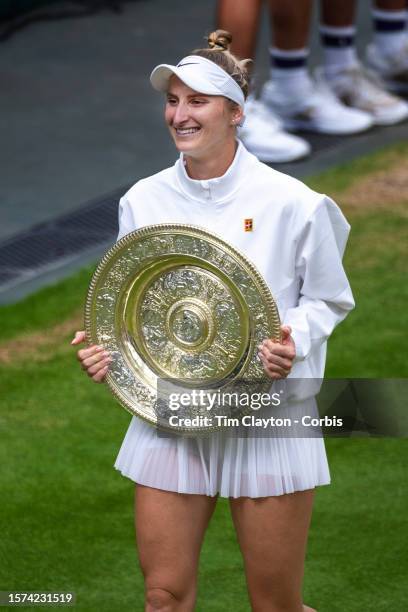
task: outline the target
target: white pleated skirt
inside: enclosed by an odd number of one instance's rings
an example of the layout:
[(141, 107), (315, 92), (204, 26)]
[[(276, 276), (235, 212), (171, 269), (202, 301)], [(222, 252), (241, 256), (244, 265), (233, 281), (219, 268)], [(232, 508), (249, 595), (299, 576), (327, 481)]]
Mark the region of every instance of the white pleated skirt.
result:
[[(165, 435), (138, 417), (133, 417), (122, 444), (114, 466), (124, 476), (140, 484), (164, 490), (192, 494), (218, 495), (228, 498), (277, 496), (329, 484), (330, 477), (323, 437), (295, 437), (257, 436), (246, 427), (238, 434), (222, 429), (207, 436), (187, 437), (171, 432)], [(308, 408), (303, 401), (301, 405), (287, 407), (291, 413), (301, 414)]]

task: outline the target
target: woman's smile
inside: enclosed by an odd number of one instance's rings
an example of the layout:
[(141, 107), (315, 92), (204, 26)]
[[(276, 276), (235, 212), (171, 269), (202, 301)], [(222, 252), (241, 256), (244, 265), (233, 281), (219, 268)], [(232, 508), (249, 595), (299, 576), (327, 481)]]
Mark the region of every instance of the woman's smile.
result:
[(200, 127), (179, 127), (174, 129), (178, 137), (184, 137), (194, 135), (198, 133), (201, 129)]

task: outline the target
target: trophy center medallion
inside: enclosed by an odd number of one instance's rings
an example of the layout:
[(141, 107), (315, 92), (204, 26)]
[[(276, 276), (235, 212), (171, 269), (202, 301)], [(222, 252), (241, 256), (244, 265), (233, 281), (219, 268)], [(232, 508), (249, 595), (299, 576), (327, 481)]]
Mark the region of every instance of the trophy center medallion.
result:
[(195, 343), (203, 336), (203, 322), (198, 315), (189, 309), (183, 309), (176, 313), (172, 320), (173, 329), (173, 333), (180, 342), (189, 343)]
[(214, 328), (214, 324), (212, 320), (211, 312), (205, 304), (199, 300), (192, 298), (187, 298), (178, 301), (169, 308), (166, 319), (166, 326), (169, 336), (176, 345), (184, 349), (202, 349), (203, 345), (207, 345)]

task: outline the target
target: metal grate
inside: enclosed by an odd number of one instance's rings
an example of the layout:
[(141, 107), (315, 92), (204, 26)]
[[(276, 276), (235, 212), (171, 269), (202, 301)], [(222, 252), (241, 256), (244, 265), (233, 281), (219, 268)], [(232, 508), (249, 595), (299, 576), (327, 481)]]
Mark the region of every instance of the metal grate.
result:
[(117, 190), (101, 199), (93, 200), (80, 208), (72, 212), (45, 223), (39, 224), (0, 243), (0, 291), (40, 274), (42, 270), (52, 265), (56, 267), (68, 259), (94, 247), (115, 239), (117, 232), (117, 217), (118, 201), (131, 185)]

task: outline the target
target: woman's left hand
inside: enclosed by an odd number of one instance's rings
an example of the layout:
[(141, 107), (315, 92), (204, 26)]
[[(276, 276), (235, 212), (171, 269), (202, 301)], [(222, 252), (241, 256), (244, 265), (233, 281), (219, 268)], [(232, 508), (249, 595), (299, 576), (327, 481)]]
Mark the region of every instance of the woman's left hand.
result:
[(290, 373), (296, 354), (296, 349), (295, 344), (291, 336), (291, 326), (282, 326), (281, 329), (282, 338), (281, 342), (277, 342), (270, 339), (265, 339), (258, 348), (259, 350), (258, 355), (262, 362), (265, 370), (269, 377), (273, 379), (277, 379), (286, 378)]

